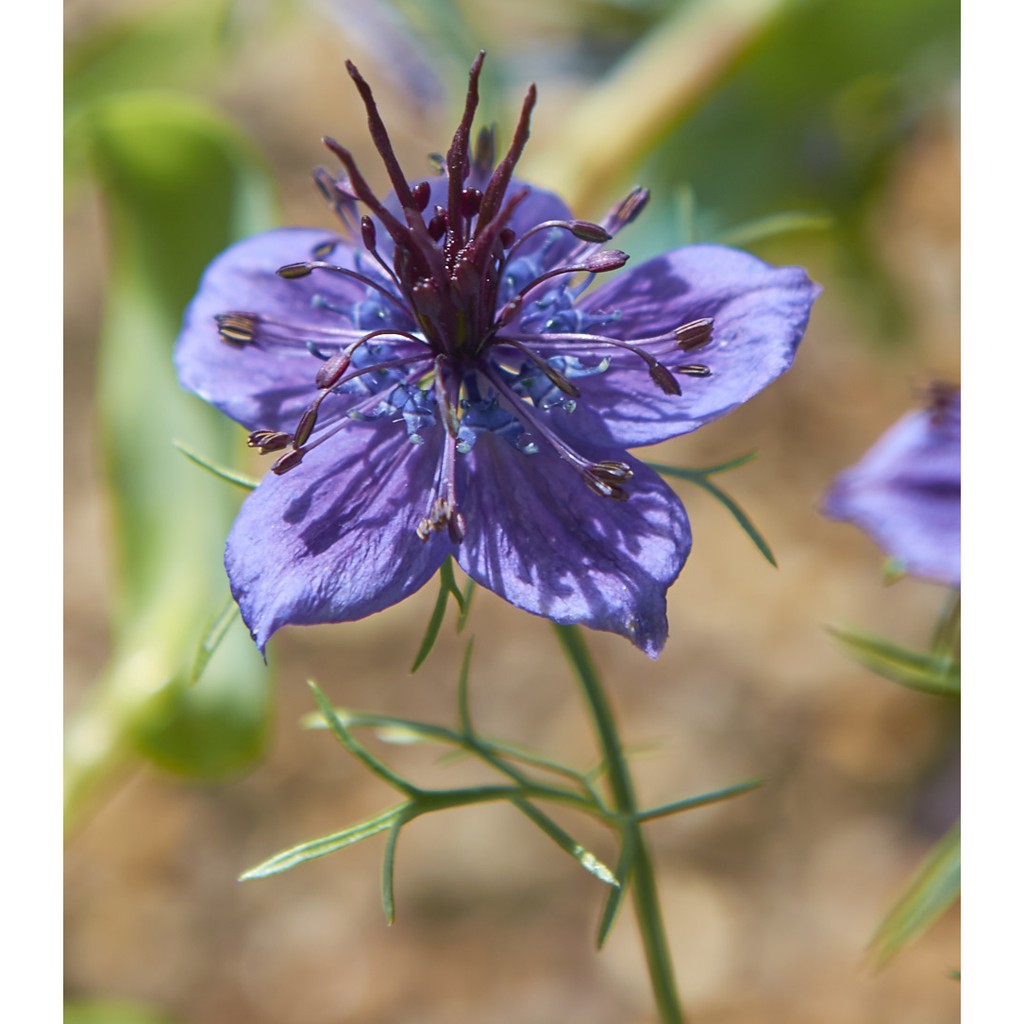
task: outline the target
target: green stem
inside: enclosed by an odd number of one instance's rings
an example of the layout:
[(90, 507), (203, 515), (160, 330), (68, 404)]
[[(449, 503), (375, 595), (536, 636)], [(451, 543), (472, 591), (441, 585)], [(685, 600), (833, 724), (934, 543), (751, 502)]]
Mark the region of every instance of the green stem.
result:
[(578, 627), (554, 624), (555, 631), (581, 685), (584, 698), (591, 713), (606, 766), (624, 846), (630, 846), (635, 851), (631, 876), (633, 903), (644, 948), (653, 991), (663, 1024), (683, 1024), (684, 1018), (676, 988), (670, 954), (658, 897), (654, 869), (639, 820), (633, 783), (609, 702)]

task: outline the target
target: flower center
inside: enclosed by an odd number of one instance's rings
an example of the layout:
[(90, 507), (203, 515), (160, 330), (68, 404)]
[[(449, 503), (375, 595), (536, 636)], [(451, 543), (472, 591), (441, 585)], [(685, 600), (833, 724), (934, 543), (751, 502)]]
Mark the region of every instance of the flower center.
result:
[(515, 232), (516, 214), (531, 190), (510, 191), (514, 170), (526, 144), (536, 91), (529, 89), (508, 152), (495, 167), (493, 131), (483, 130), (472, 153), (470, 139), (483, 54), (471, 66), (465, 109), (442, 165), (447, 177), (411, 185), (400, 167), (370, 88), (351, 62), (346, 65), (365, 105), (371, 136), (390, 179), (394, 196), (385, 203), (370, 188), (348, 150), (332, 139), (324, 139), (348, 175), (338, 180), (321, 168), (313, 174), (317, 185), (334, 208), (351, 242), (342, 260), (331, 262), (339, 243), (330, 239), (312, 249), (309, 259), (279, 267), (277, 274), (288, 281), (328, 274), (362, 290), (363, 300), (354, 303), (313, 292), (311, 306), (339, 314), (337, 326), (288, 324), (241, 310), (216, 317), (220, 339), (234, 347), (256, 346), (317, 360), (310, 382), (314, 395), (292, 431), (256, 430), (248, 443), (262, 452), (281, 452), (271, 469), (282, 475), (352, 421), (385, 418), (404, 421), (410, 443), (422, 444), (426, 431), (441, 425), (444, 435), (432, 490), (416, 532), (424, 540), (444, 530), (456, 544), (466, 535), (456, 493), (456, 459), (469, 453), (482, 433), (495, 434), (527, 457), (546, 445), (597, 495), (625, 501), (632, 472), (627, 462), (588, 459), (559, 435), (551, 410), (573, 411), (582, 393), (575, 380), (605, 373), (615, 359), (643, 361), (654, 385), (665, 394), (681, 395), (678, 376), (707, 377), (711, 371), (705, 364), (666, 362), (681, 352), (690, 354), (711, 342), (712, 320), (698, 319), (666, 333), (627, 341), (602, 332), (618, 315), (585, 312), (576, 303), (596, 275), (621, 268), (629, 257), (619, 250), (600, 248), (642, 211), (649, 193), (637, 188), (599, 224), (576, 219), (550, 219)]

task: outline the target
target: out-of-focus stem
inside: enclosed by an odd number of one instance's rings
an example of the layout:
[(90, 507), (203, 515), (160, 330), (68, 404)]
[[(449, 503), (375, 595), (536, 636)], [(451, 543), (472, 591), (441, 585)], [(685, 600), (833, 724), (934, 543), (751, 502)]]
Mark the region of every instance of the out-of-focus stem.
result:
[(64, 826), (69, 836), (98, 798), (117, 777), (137, 763), (138, 757), (132, 740), (141, 723), (149, 721), (162, 713), (170, 677), (166, 662), (153, 652), (140, 648), (135, 655), (116, 659), (69, 723), (64, 739)]
[(644, 948), (653, 992), (663, 1024), (684, 1024), (684, 1018), (676, 988), (672, 963), (658, 897), (654, 870), (637, 815), (635, 792), (623, 748), (606, 694), (578, 627), (555, 625), (555, 630), (581, 685), (584, 697), (594, 722), (620, 824), (624, 844), (632, 845), (634, 857), (631, 879), (633, 903)]
[(638, 158), (718, 81), (771, 23), (786, 0), (701, 0), (680, 5), (680, 11), (653, 29), (612, 72), (594, 85), (559, 126), (557, 136), (539, 152), (526, 153), (524, 176), (558, 192), (574, 210), (594, 210)]

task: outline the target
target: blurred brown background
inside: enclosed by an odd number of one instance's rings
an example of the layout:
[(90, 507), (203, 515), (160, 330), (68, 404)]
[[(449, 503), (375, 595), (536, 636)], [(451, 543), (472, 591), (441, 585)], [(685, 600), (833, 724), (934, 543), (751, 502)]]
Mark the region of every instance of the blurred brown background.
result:
[[(834, 473), (857, 459), (933, 377), (958, 380), (958, 151), (955, 117), (951, 113), (919, 124), (874, 204), (872, 238), (907, 304), (911, 344), (882, 349), (838, 273), (825, 242), (775, 243), (757, 251), (779, 262), (802, 262), (825, 287), (794, 369), (767, 392), (722, 421), (650, 453), (658, 460), (696, 468), (757, 448), (758, 460), (718, 481), (737, 498), (771, 542), (780, 568), (769, 567), (720, 506), (693, 487), (679, 486), (695, 530), (694, 554), (669, 597), (671, 636), (662, 659), (652, 663), (619, 638), (588, 633), (628, 738), (646, 751), (635, 767), (645, 803), (660, 803), (759, 776), (768, 780), (759, 792), (649, 826), (684, 1006), (698, 1024), (942, 1024), (958, 1020), (959, 929), (953, 912), (880, 973), (865, 962), (865, 944), (919, 861), (958, 813), (957, 718), (950, 707), (877, 678), (845, 659), (825, 634), (825, 624), (858, 626), (911, 646), (925, 646), (945, 596), (939, 588), (909, 580), (883, 585), (880, 552), (854, 529), (821, 518), (815, 508)], [(430, 587), (398, 607), (359, 624), (284, 631), (271, 645), (278, 677), (276, 720), (268, 757), (245, 778), (216, 785), (191, 785), (144, 767), (129, 775), (67, 845), (65, 898), (67, 995), (140, 1000), (184, 1024), (437, 1024), (588, 1021), (599, 1024), (654, 1020), (644, 966), (628, 904), (604, 952), (593, 949), (602, 888), (508, 807), (480, 808), (419, 820), (404, 833), (397, 852), (397, 923), (388, 928), (378, 902), (382, 836), (277, 878), (238, 885), (237, 874), (287, 845), (341, 828), (390, 805), (394, 796), (352, 761), (327, 734), (302, 731), (297, 720), (313, 706), (304, 680), (314, 678), (339, 705), (450, 723), (461, 644), (447, 623), (434, 653), (415, 677), (407, 672), (435, 595)], [(108, 539), (92, 408), (92, 381), (104, 283), (104, 231), (97, 197), (85, 194), (69, 206), (66, 240), (66, 707), (72, 713), (108, 655)], [(341, 75), (340, 59), (352, 53), (368, 77), (380, 74), (373, 54), (308, 17), (258, 41), (208, 92), (259, 141), (282, 191), (282, 223), (324, 223), (327, 216), (308, 178), (326, 132), (346, 139), (368, 165), (363, 120)], [(479, 591), (468, 630), (476, 639), (472, 694), (480, 728), (590, 767), (597, 757), (569, 674), (548, 625)], [(414, 168), (450, 138), (451, 115), (441, 108), (428, 116), (388, 116), (402, 154)], [(574, 89), (541, 80), (536, 144), (550, 144)], [(467, 766), (437, 767), (422, 751), (390, 747), (388, 759), (427, 781), (466, 779)], [(65, 5), (70, 39), (124, 3), (73, 0)], [(614, 857), (610, 837), (574, 818), (571, 825), (605, 858)], [(387, 115), (400, 106), (385, 80), (378, 88)]]

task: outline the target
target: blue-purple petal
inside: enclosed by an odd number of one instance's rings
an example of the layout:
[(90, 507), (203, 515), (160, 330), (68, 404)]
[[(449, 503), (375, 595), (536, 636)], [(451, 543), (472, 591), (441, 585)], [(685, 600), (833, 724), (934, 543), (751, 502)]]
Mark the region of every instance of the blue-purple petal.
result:
[(244, 503), (228, 539), (225, 561), (232, 589), (244, 619), (261, 650), (280, 627), (356, 620), (391, 606), (424, 586), (452, 551), (447, 535), (433, 535), (423, 542), (415, 530), (428, 505), (438, 457), (440, 432), (432, 429), (422, 445), (411, 444), (402, 425), (383, 420), (368, 422), (351, 420), (333, 438), (307, 454), (302, 464), (281, 476), (269, 475)]
[(911, 575), (959, 587), (961, 570), (960, 547), (961, 526), (960, 401), (958, 394), (939, 409), (915, 411), (900, 419), (870, 450), (860, 462), (839, 474), (823, 502), (823, 511), (829, 518), (850, 522), (861, 528), (889, 555), (902, 564)]
[(691, 353), (680, 351), (672, 340), (645, 348), (671, 369), (682, 364), (706, 365), (712, 374), (703, 378), (676, 374), (682, 394), (665, 394), (653, 381), (647, 366), (639, 357), (609, 346), (602, 351), (612, 362), (607, 372), (578, 381), (582, 403), (599, 415), (614, 442), (628, 447), (656, 443), (691, 431), (746, 402), (789, 368), (807, 324), (811, 306), (821, 290), (800, 267), (774, 267), (745, 252), (712, 245), (694, 245), (673, 251), (620, 273), (610, 282), (584, 295), (578, 304), (582, 311), (616, 316), (598, 331), (626, 342), (671, 333), (677, 326), (710, 316), (715, 320), (710, 344)]
[[(284, 279), (275, 273), (281, 266), (313, 259), (313, 250), (324, 243), (337, 243), (328, 259), (347, 268), (353, 267), (353, 250), (331, 231), (303, 228), (285, 228), (250, 237), (225, 250), (207, 268), (185, 316), (174, 359), (183, 385), (251, 429), (290, 430), (315, 392), (313, 381), (320, 361), (304, 348), (304, 339), (317, 340), (330, 349), (333, 330), (353, 327), (350, 319), (313, 302), (314, 296), (324, 296), (335, 306), (350, 308), (364, 298), (367, 288), (342, 276), (321, 270), (301, 279)], [(230, 345), (220, 337), (215, 316), (232, 313), (254, 314), (282, 322), (295, 337), (293, 345)]]
[(562, 624), (577, 623), (623, 635), (651, 657), (657, 656), (667, 639), (666, 590), (679, 574), (692, 545), (688, 521), (681, 502), (657, 476), (621, 452), (589, 453), (593, 456), (627, 461), (636, 475), (625, 485), (630, 497), (624, 502), (592, 493), (576, 472), (546, 448), (533, 455), (524, 455), (502, 440), (484, 433), (467, 458), (460, 503), (466, 518), (467, 535), (455, 553), (466, 574), (518, 607)]

